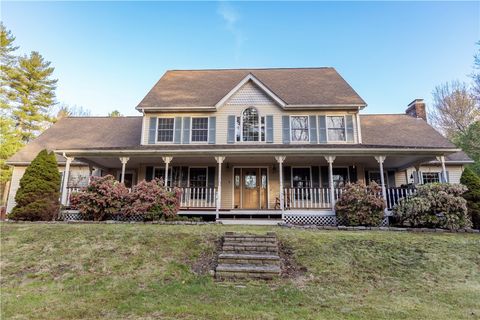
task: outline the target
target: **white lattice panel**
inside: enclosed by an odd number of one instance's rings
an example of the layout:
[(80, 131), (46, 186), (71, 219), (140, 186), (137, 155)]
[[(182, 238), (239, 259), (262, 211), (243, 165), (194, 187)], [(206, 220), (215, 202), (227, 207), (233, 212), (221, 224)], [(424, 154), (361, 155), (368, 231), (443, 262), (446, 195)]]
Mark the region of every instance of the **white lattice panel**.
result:
[(330, 216), (308, 215), (287, 215), (289, 214), (285, 215), (285, 221), (286, 223), (302, 225), (337, 225), (337, 220), (335, 216)]
[(250, 81), (244, 85), (227, 101), (226, 105), (255, 105), (270, 104), (274, 103), (272, 99), (261, 89), (256, 85)]

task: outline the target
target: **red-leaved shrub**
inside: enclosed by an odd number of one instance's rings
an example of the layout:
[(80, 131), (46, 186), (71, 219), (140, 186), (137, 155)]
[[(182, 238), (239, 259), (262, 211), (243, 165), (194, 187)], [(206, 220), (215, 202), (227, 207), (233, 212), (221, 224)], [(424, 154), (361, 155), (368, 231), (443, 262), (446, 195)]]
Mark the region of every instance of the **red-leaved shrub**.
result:
[(385, 203), (381, 193), (381, 187), (374, 182), (371, 182), (369, 187), (362, 183), (350, 183), (346, 185), (344, 191), (337, 201), (335, 207), (337, 219), (351, 226), (378, 226), (381, 222), (384, 216)]
[(175, 217), (179, 209), (179, 191), (177, 188), (170, 191), (165, 188), (162, 180), (156, 179), (148, 182), (144, 180), (133, 187), (132, 191), (128, 196), (124, 211), (128, 215), (143, 215), (148, 220), (157, 220), (161, 218), (167, 219), (171, 219)]
[(85, 189), (80, 192), (73, 193), (70, 198), (71, 205), (82, 213), (84, 217), (91, 217), (97, 221), (105, 219), (108, 215), (121, 214), (129, 193), (127, 188), (123, 184), (119, 182), (111, 175), (108, 175), (103, 177), (92, 177), (89, 185)]

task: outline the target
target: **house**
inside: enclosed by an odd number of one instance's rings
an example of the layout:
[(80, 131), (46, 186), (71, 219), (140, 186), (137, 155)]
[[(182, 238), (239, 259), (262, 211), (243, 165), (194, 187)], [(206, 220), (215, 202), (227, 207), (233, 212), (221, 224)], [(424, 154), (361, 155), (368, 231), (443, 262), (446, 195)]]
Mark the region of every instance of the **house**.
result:
[(8, 212), (14, 205), (14, 196), (24, 169), (42, 148), (55, 151), (63, 175), (62, 204), (67, 205), (70, 192), (86, 184), (90, 175), (113, 174), (129, 188), (142, 179), (163, 178), (167, 185), (181, 188), (181, 214), (211, 215), (217, 219), (267, 217), (302, 223), (335, 223), (334, 204), (346, 182), (375, 181), (382, 185), (382, 193), (390, 209), (401, 197), (413, 192), (415, 184), (443, 181), (458, 183), (465, 164), (473, 161), (426, 123), (426, 104), (419, 98), (409, 104), (405, 114), (361, 114), (367, 104), (333, 68), (274, 68), (270, 69), (180, 70), (167, 71), (136, 107), (142, 116), (113, 118), (103, 117), (74, 117), (62, 119), (12, 157), (8, 163), (14, 167), (8, 203)]

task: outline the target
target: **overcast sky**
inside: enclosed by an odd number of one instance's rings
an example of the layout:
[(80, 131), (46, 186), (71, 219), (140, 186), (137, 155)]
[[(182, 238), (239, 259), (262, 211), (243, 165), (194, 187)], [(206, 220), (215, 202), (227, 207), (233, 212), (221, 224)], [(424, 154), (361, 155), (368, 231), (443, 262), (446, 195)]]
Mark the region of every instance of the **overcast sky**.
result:
[(105, 115), (116, 108), (126, 115), (138, 115), (134, 108), (167, 69), (334, 66), (368, 104), (366, 113), (401, 113), (413, 98), (424, 98), (429, 105), (433, 88), (443, 82), (453, 80), (471, 81), (468, 76), (472, 71), (474, 53), (479, 47), (474, 44), (480, 40), (480, 2), (408, 2), (404, 3), (386, 2), (196, 2), (46, 2), (9, 2), (1, 1), (1, 19), (14, 34), (22, 54), (36, 49), (55, 67), (55, 76), (58, 80), (57, 101), (90, 109), (93, 115)]

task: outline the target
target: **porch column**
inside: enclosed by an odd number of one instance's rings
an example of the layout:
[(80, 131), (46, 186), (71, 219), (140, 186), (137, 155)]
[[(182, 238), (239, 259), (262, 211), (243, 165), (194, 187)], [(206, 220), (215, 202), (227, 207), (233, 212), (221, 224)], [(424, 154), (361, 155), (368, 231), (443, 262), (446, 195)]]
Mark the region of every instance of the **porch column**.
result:
[(279, 168), (279, 186), (280, 192), (279, 196), (280, 202), (280, 207), (282, 214), (282, 220), (284, 220), (284, 195), (283, 176), (283, 162), (285, 161), (286, 157), (287, 156), (275, 156), (275, 160), (278, 162)]
[(335, 211), (335, 194), (334, 190), (333, 173), (333, 162), (335, 161), (336, 157), (337, 156), (325, 156), (325, 160), (328, 162), (329, 166), (329, 183), (330, 195), (332, 210)]
[(379, 164), (380, 176), (381, 186), (382, 192), (382, 196), (385, 202), (385, 205), (387, 202), (386, 188), (385, 186), (384, 175), (383, 164), (386, 158), (386, 156), (375, 156), (375, 158)]
[(120, 180), (121, 183), (124, 183), (125, 171), (127, 162), (129, 161), (129, 157), (121, 157), (119, 158), (122, 164), (122, 168)]
[(63, 205), (67, 205), (68, 201), (68, 197), (67, 188), (68, 184), (70, 167), (71, 163), (74, 159), (74, 157), (68, 157), (64, 154), (62, 155), (66, 158), (66, 162), (63, 176), (62, 189), (61, 204)]
[(448, 180), (446, 168), (445, 163), (445, 156), (440, 156), (436, 158), (438, 159), (437, 160), (441, 162), (442, 170), (442, 181), (440, 182), (446, 183), (450, 182)]
[(165, 171), (164, 186), (167, 187), (168, 187), (168, 177), (169, 163), (172, 161), (173, 157), (169, 156), (164, 156), (166, 157), (162, 157), (163, 162), (164, 160), (165, 166)]
[(222, 175), (222, 164), (225, 159), (225, 156), (216, 156), (215, 159), (218, 165), (218, 174), (217, 189), (216, 208), (216, 220), (220, 219), (219, 218), (219, 212), (221, 205), (221, 191), (222, 179), (221, 181)]

